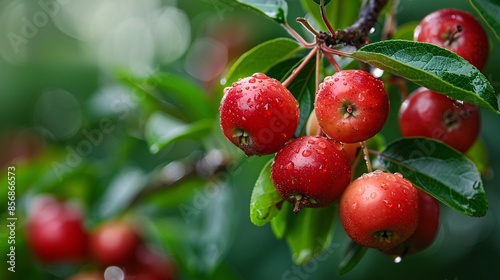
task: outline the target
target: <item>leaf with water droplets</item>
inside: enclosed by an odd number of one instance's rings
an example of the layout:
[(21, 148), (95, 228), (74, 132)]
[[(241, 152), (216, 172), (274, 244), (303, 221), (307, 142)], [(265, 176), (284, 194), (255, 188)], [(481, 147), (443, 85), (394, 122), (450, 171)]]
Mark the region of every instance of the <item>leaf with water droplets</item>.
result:
[(283, 199), (277, 192), (271, 178), (271, 170), (272, 160), (270, 160), (263, 168), (257, 180), (252, 192), (250, 206), (250, 218), (253, 223), (258, 226), (264, 225), (267, 223), (280, 212), (283, 201)]
[(378, 159), (384, 168), (392, 173), (399, 172), (407, 179), (411, 181), (414, 185), (428, 193), (444, 204), (463, 214), (476, 217), (480, 217), (486, 214), (488, 207), (486, 196), (480, 174), (474, 163), (465, 156), (442, 142), (426, 138), (417, 137), (413, 138), (404, 138), (396, 141), (387, 146), (385, 150), (378, 155)]
[(456, 54), (448, 50), (432, 44), (426, 43), (403, 40), (387, 40), (366, 45), (349, 56), (407, 79), (431, 90), (459, 100), (485, 107), (499, 113), (498, 103), (494, 89), (488, 80), (479, 70), (464, 59)]

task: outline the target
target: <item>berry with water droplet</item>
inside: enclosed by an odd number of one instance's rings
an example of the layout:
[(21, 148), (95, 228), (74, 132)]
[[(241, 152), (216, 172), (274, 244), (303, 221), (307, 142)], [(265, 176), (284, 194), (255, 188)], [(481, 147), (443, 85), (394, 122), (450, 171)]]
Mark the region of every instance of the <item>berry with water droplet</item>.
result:
[(475, 105), (467, 103), (460, 104), (444, 95), (429, 90), (429, 89), (421, 87), (413, 92), (403, 103), (400, 108), (399, 115), (399, 125), (402, 135), (406, 137), (421, 136), (439, 140), (464, 153), (469, 149), (478, 137), (480, 130), (480, 117), (479, 108)]
[[(323, 83), (320, 85), (316, 95), (315, 104), (315, 111), (318, 123), (326, 135), (339, 142), (350, 143), (360, 142), (368, 139), (372, 137), (381, 130), (387, 119), (389, 114), (389, 100), (383, 82), (377, 79), (367, 72), (360, 70), (345, 70), (337, 72), (332, 76), (326, 77)], [(344, 82), (340, 82), (336, 79), (340, 78)]]
[[(294, 205), (294, 212), (299, 212), (301, 208), (308, 207), (326, 207), (339, 198), (342, 192), (349, 183), (351, 178), (351, 172), (349, 160), (343, 150), (339, 148), (340, 144), (330, 139), (323, 137), (304, 136), (290, 142), (278, 152), (273, 162), (271, 169), (271, 177), (278, 192), (283, 198)], [(292, 169), (286, 168), (293, 165)]]
[[(344, 191), (339, 202), (339, 209), (341, 222), (347, 234), (352, 240), (361, 245), (382, 250), (389, 250), (405, 241), (408, 237), (412, 235), (416, 228), (418, 223), (419, 213), (419, 198), (417, 190), (407, 179), (384, 172), (372, 172), (353, 181)], [(366, 190), (360, 193), (360, 189)], [(354, 203), (358, 206), (353, 208)]]
[(224, 94), (219, 108), (221, 128), (226, 138), (239, 148), (244, 151), (247, 156), (272, 154), (276, 152), (288, 141), (292, 138), (298, 125), (299, 119), (299, 114), (298, 103), (294, 97), (287, 88), (283, 86), (280, 82), (261, 73), (257, 73), (249, 77), (245, 78), (233, 83), (233, 85), (224, 89)]
[(419, 252), (429, 247), (433, 242), (439, 231), (440, 219), (440, 210), (439, 203), (433, 197), (421, 190), (418, 190), (419, 198), (419, 221), (416, 229), (412, 235), (402, 243), (393, 248), (388, 251), (383, 251), (383, 252), (396, 258), (398, 257), (403, 258), (406, 256)]

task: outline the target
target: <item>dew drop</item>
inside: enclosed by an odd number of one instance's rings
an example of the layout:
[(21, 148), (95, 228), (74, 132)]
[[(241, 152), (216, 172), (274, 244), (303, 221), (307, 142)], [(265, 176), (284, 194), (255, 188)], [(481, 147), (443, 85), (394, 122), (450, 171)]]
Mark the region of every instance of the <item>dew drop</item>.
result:
[(248, 82), (251, 83), (255, 83), (256, 81), (256, 79), (254, 78), (250, 78)]
[(242, 89), (240, 88), (239, 88), (235, 91), (238, 93), (242, 93)]
[(398, 264), (399, 263), (402, 261), (402, 257), (398, 256), (395, 258), (394, 259), (394, 263)]
[(294, 169), (294, 163), (290, 161), (286, 166), (286, 169), (291, 171), (292, 170)]
[(382, 183), (381, 186), (382, 189), (387, 190), (388, 186), (388, 184), (386, 183)]
[(370, 198), (375, 199), (377, 197), (377, 193), (376, 192), (372, 192), (370, 195)]
[(392, 208), (392, 203), (387, 200), (383, 200), (385, 206), (390, 208), (391, 206)]
[(358, 205), (355, 201), (352, 205), (352, 209), (355, 209), (353, 210), (357, 209)]
[(360, 195), (364, 194), (365, 190), (365, 188), (366, 187), (363, 186), (359, 187), (358, 192), (359, 196)]
[(250, 90), (250, 88), (251, 87), (247, 86), (246, 85), (245, 90)]
[(334, 81), (334, 82), (338, 82), (339, 80), (339, 78), (335, 78)]
[(311, 139), (307, 141), (309, 142), (307, 143), (311, 144), (315, 144), (317, 142), (315, 140)]
[(309, 157), (312, 153), (312, 151), (308, 149), (305, 150), (304, 151), (303, 149), (302, 156), (307, 157)]
[(269, 103), (266, 103), (264, 106), (265, 110), (268, 110), (269, 108)]
[(317, 152), (322, 155), (325, 153), (323, 149), (316, 149)]
[(359, 93), (358, 96), (358, 101), (364, 101), (365, 98), (364, 97), (362, 93)]
[(347, 82), (344, 82), (343, 85), (346, 86), (347, 86)]
[(395, 172), (394, 175), (399, 176), (397, 177), (403, 178), (403, 175), (401, 173), (397, 172)]
[(242, 120), (245, 121), (246, 121), (246, 117), (242, 117)]
[(324, 142), (319, 142), (318, 145), (320, 148), (325, 149), (326, 147), (326, 143)]
[(386, 179), (390, 181), (395, 182), (396, 180), (395, 176), (391, 174), (387, 174), (389, 175), (386, 175)]

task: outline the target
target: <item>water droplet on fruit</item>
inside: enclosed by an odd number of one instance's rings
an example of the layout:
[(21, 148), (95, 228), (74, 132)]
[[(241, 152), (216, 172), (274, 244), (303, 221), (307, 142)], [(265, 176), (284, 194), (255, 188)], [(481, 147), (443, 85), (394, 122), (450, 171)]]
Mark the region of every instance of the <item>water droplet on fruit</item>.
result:
[(235, 91), (238, 93), (242, 93), (242, 89), (240, 88), (239, 88)]
[(242, 117), (242, 120), (245, 121), (246, 121), (246, 117)]
[(335, 78), (334, 81), (334, 82), (338, 82), (339, 80), (339, 78)]
[(364, 101), (364, 97), (362, 93), (359, 93), (358, 96), (358, 101)]
[(323, 149), (316, 149), (316, 150), (318, 153), (323, 155), (325, 153)]
[(395, 176), (391, 174), (387, 174), (389, 175), (386, 175), (386, 179), (390, 181), (395, 182), (396, 180)]
[(401, 262), (402, 261), (402, 257), (398, 256), (394, 258), (394, 263), (396, 263), (396, 264)]
[(269, 103), (266, 103), (264, 106), (265, 110), (268, 110), (269, 108)]
[(359, 196), (360, 195), (364, 194), (365, 190), (365, 188), (366, 187), (363, 186), (359, 187), (358, 192)]
[(343, 85), (346, 86), (347, 86), (347, 82), (344, 82)]
[(391, 191), (391, 196), (395, 197), (396, 195), (394, 191)]
[(291, 171), (292, 170), (294, 169), (294, 163), (290, 161), (286, 166), (286, 169)]
[(360, 177), (365, 180), (370, 178), (371, 177), (367, 174), (365, 173)]
[(317, 142), (315, 140), (311, 139), (307, 141), (309, 142), (307, 143), (311, 144), (315, 144)]
[(245, 90), (250, 90), (250, 88), (251, 87), (247, 86), (246, 85)]
[(392, 203), (387, 200), (383, 200), (385, 206), (390, 208), (391, 206), (392, 208)]
[(255, 83), (256, 81), (256, 79), (255, 78), (251, 78), (251, 80), (250, 78), (248, 82), (251, 83)]
[(318, 145), (320, 148), (325, 149), (326, 147), (326, 143), (324, 142), (319, 142)]
[(376, 192), (372, 192), (370, 195), (370, 198), (375, 199), (377, 197), (377, 193)]
[(394, 175), (399, 176), (397, 177), (403, 178), (403, 175), (401, 173), (397, 172), (395, 172)]
[(381, 186), (382, 189), (387, 190), (388, 186), (388, 184), (386, 183), (382, 183)]
[(305, 150), (304, 151), (303, 149), (302, 156), (307, 157), (309, 157), (312, 153), (312, 151), (308, 149)]
[(355, 201), (352, 205), (352, 209), (355, 209), (353, 210), (357, 209), (358, 205)]
[(252, 86), (252, 89), (255, 89), (253, 90), (257, 89), (257, 86)]

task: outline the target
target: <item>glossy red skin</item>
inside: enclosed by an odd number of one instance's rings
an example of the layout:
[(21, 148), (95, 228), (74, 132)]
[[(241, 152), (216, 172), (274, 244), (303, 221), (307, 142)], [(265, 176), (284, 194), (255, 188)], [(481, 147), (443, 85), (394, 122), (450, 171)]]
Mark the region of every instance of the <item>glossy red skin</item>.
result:
[[(282, 149), (277, 154), (272, 164), (271, 171), (271, 177), (278, 192), (284, 199), (294, 204), (296, 203), (296, 195), (302, 195), (301, 207), (326, 207), (339, 198), (342, 192), (350, 182), (351, 174), (350, 163), (341, 145), (333, 140), (323, 137), (305, 136), (294, 140), (289, 143)], [(317, 203), (312, 203), (309, 199), (314, 199)]]
[[(372, 137), (381, 130), (388, 117), (389, 111), (389, 100), (382, 81), (378, 80), (369, 73), (361, 70), (345, 70), (336, 73), (332, 76), (326, 77), (323, 83), (319, 87), (316, 97), (315, 104), (315, 109), (318, 122), (324, 133), (336, 141), (347, 143), (352, 143), (364, 141)], [(353, 106), (354, 110), (353, 114), (345, 114), (347, 105)]]
[(435, 239), (438, 233), (440, 222), (440, 210), (439, 203), (433, 197), (421, 190), (418, 190), (419, 198), (419, 221), (415, 232), (405, 241), (385, 253), (398, 257), (404, 257), (421, 251), (429, 247)]
[[(230, 87), (225, 88), (224, 93), (219, 110), (220, 114), (220, 122), (221, 128), (226, 138), (242, 150), (244, 151), (247, 156), (272, 154), (276, 152), (288, 141), (292, 138), (299, 123), (299, 114), (298, 103), (292, 94), (280, 82), (261, 73), (256, 73), (250, 77), (244, 78), (236, 82)], [(249, 138), (246, 145), (240, 141), (242, 139), (235, 135), (240, 131), (248, 132)]]
[[(348, 236), (355, 242), (361, 245), (368, 247), (386, 251), (401, 243), (411, 236), (417, 227), (419, 215), (419, 199), (417, 190), (410, 181), (397, 174), (376, 171), (364, 175), (353, 181), (345, 190), (340, 198), (339, 209), (341, 222)], [(378, 236), (384, 231), (388, 231), (392, 233), (391, 238), (385, 239)]]
[(48, 263), (63, 262), (77, 262), (83, 260), (87, 257), (88, 235), (84, 226), (84, 217), (80, 208), (73, 204), (61, 202), (52, 197), (41, 196), (36, 198), (30, 211), (26, 226), (26, 236), (29, 247), (34, 254), (40, 261)]
[(114, 265), (120, 266), (132, 262), (135, 252), (141, 241), (136, 229), (132, 224), (124, 221), (110, 221), (101, 225), (91, 234), (89, 243), (91, 252), (94, 259), (103, 267)]
[[(479, 135), (480, 129), (480, 115), (478, 107), (471, 104), (465, 103), (459, 108), (453, 103), (455, 102), (444, 95), (433, 92), (425, 88), (419, 88), (412, 93), (403, 103), (400, 108), (399, 115), (399, 125), (402, 135), (406, 137), (419, 136), (431, 138), (444, 142), (464, 154), (473, 144)], [(446, 121), (451, 114), (457, 122), (450, 126)]]
[[(414, 32), (414, 40), (417, 41), (431, 43), (450, 50), (461, 56), (479, 69), (483, 69), (488, 58), (489, 50), (489, 46), (487, 34), (480, 23), (470, 14), (464, 11), (453, 9), (443, 9), (434, 12), (424, 17), (420, 23), (416, 28)], [(462, 26), (462, 31), (456, 34), (450, 45), (449, 40), (449, 35), (457, 30), (457, 25)]]

